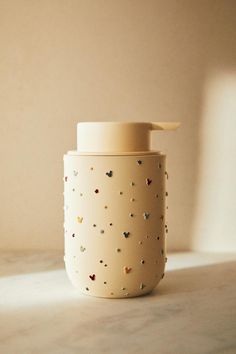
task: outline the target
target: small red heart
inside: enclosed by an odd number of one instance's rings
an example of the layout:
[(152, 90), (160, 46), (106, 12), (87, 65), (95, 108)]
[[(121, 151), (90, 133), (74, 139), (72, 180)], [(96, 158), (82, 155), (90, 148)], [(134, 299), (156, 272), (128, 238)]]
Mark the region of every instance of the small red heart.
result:
[(146, 178), (146, 184), (149, 186), (152, 182), (152, 180), (148, 178)]
[(91, 275), (89, 275), (89, 277), (93, 282), (95, 279), (95, 274)]

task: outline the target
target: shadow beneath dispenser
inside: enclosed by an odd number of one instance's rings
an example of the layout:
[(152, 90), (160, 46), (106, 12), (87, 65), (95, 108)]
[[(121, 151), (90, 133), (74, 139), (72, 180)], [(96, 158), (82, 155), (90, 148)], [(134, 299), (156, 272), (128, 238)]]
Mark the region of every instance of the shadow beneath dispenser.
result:
[(227, 261), (223, 263), (219, 263), (211, 265), (205, 266), (200, 266), (184, 269), (169, 271), (166, 272), (165, 277), (160, 283), (148, 296), (157, 300), (159, 297), (163, 298), (176, 295), (181, 296), (187, 293), (200, 292), (204, 292), (216, 290), (222, 290), (228, 286), (234, 283), (235, 275), (236, 264), (236, 260), (234, 261)]

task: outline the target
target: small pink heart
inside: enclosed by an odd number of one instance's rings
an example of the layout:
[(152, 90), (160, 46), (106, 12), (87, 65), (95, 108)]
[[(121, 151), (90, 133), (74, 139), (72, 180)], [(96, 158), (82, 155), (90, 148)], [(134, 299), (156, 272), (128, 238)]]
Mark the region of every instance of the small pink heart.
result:
[(126, 267), (123, 267), (124, 274), (125, 272), (127, 274), (131, 272), (132, 268), (130, 267), (125, 266)]

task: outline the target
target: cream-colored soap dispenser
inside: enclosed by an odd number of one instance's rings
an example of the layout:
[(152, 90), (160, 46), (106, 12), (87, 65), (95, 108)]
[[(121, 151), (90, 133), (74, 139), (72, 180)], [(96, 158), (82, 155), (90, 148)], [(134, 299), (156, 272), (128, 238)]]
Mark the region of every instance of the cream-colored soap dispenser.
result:
[(166, 262), (165, 243), (166, 224), (165, 219), (165, 202), (166, 196), (165, 181), (168, 176), (166, 170), (166, 156), (160, 152), (150, 150), (150, 131), (155, 130), (168, 130), (177, 128), (180, 123), (116, 122), (82, 122), (77, 124), (77, 150), (68, 152), (64, 157), (64, 200), (65, 220), (64, 224), (65, 232), (65, 265), (68, 276), (72, 283), (84, 293), (89, 295), (110, 298), (122, 298), (138, 296), (151, 292), (163, 277)]

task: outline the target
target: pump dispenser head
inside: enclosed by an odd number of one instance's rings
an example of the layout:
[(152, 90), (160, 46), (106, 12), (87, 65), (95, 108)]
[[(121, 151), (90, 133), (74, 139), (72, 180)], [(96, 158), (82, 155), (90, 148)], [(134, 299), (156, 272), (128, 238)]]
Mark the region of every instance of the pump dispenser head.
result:
[(179, 127), (180, 123), (176, 122), (81, 122), (77, 124), (77, 152), (84, 154), (105, 154), (109, 155), (118, 154), (125, 154), (150, 153), (150, 132), (156, 130), (175, 130)]

